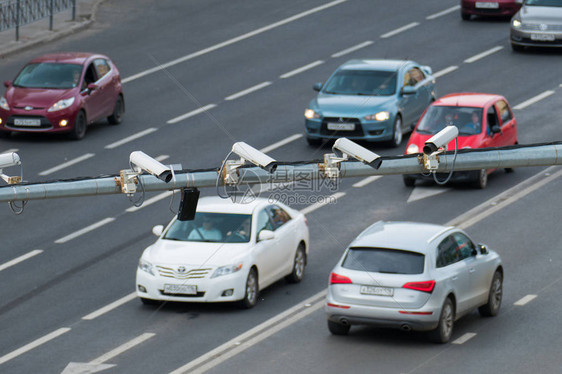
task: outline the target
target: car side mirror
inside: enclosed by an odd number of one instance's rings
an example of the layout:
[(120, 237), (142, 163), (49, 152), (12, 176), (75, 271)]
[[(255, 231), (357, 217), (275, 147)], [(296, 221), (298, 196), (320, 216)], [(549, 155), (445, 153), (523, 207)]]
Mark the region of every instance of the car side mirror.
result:
[(489, 253), (488, 247), (485, 244), (479, 243), (477, 247), (482, 255), (485, 255)]
[(87, 88), (89, 92), (91, 92), (96, 90), (100, 87), (94, 83), (91, 83), (87, 85)]
[(6, 88), (9, 88), (11, 86), (12, 82), (10, 81), (4, 81), (3, 83)]
[(318, 82), (313, 85), (313, 90), (319, 92), (322, 88), (323, 84), (322, 82)]
[(163, 225), (157, 225), (152, 228), (152, 232), (155, 236), (159, 236), (158, 237), (162, 235), (164, 227)]
[(404, 86), (400, 91), (401, 94), (404, 95), (411, 95), (416, 93), (418, 91), (412, 86)]
[(498, 133), (502, 133), (502, 131), (499, 125), (494, 125), (493, 127), (492, 125), (491, 132), (494, 134)]
[(275, 238), (275, 234), (273, 231), (263, 229), (265, 230), (261, 230), (258, 236), (258, 241), (270, 240)]

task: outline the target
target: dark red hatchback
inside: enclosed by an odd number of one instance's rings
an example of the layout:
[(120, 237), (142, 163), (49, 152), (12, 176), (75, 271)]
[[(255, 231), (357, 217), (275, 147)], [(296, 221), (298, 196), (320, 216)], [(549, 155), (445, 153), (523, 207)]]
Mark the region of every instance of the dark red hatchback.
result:
[(125, 107), (121, 79), (118, 69), (108, 57), (100, 54), (82, 53), (60, 53), (46, 55), (36, 58), (23, 67), (14, 80), (3, 82), (7, 89), (0, 99), (0, 137), (7, 137), (12, 132), (39, 132), (68, 133), (71, 138), (80, 139), (84, 137), (87, 126), (106, 117), (111, 125), (121, 123)]
[(470, 20), (471, 16), (498, 17), (511, 17), (521, 8), (522, 0), (461, 0), (461, 16), (463, 20)]

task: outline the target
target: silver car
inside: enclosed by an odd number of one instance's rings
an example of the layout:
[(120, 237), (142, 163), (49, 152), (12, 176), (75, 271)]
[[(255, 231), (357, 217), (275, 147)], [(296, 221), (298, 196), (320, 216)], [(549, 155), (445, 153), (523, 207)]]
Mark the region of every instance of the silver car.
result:
[(558, 0), (525, 0), (519, 12), (515, 14), (511, 21), (510, 41), (513, 51), (521, 51), (527, 46), (550, 47), (562, 47), (562, 1)]
[(380, 221), (367, 228), (351, 243), (331, 273), (325, 309), (330, 333), (337, 335), (346, 335), (352, 325), (366, 325), (423, 331), (428, 331), (430, 339), (441, 344), (448, 342), (452, 334), (454, 321), (478, 307), (482, 316), (494, 316), (498, 314), (502, 300), (503, 266), (499, 255), (482, 244), (475, 244), (464, 231), (457, 228), (423, 223)]

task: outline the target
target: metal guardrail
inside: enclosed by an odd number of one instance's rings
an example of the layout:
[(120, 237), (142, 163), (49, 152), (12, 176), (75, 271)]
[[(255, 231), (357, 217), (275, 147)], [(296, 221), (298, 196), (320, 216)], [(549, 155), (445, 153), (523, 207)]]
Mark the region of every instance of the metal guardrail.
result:
[(38, 21), (48, 17), (49, 19), (49, 30), (53, 30), (53, 21), (54, 15), (68, 9), (72, 9), (72, 21), (74, 21), (76, 16), (76, 0), (6, 0), (0, 2), (0, 32), (15, 28), (16, 32), (15, 39), (19, 41), (19, 28), (24, 25)]

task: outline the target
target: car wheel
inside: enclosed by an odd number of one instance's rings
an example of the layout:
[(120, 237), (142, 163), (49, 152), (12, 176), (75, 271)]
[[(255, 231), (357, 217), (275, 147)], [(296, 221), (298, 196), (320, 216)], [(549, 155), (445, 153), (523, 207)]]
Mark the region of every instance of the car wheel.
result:
[(294, 260), (292, 271), (285, 279), (290, 283), (298, 283), (302, 281), (304, 274), (306, 263), (306, 257), (304, 245), (301, 244), (297, 249)]
[(524, 47), (513, 43), (511, 43), (511, 45), (512, 51), (517, 52), (522, 52), (524, 49)]
[(462, 20), (467, 21), (469, 21), (471, 19), (471, 15), (468, 13), (461, 11), (461, 16)]
[(479, 189), (485, 189), (487, 185), (488, 175), (486, 169), (482, 169), (478, 172), (476, 180), (474, 182), (474, 186)]
[(437, 328), (429, 333), (430, 340), (436, 343), (447, 343), (450, 339), (452, 335), (454, 320), (454, 309), (453, 304), (449, 296), (445, 301), (443, 306), (441, 312)]
[(84, 138), (86, 131), (87, 124), (85, 115), (83, 111), (80, 111), (77, 116), (75, 120), (73, 128), (70, 134), (70, 137), (75, 140), (79, 140), (83, 138)]
[(414, 187), (416, 179), (411, 177), (405, 176), (403, 176), (403, 181), (405, 186), (408, 187)]
[(255, 306), (257, 302), (258, 298), (259, 291), (258, 286), (258, 278), (256, 270), (252, 268), (249, 273), (246, 281), (245, 294), (244, 298), (241, 301), (241, 306), (245, 309), (249, 309)]
[(306, 139), (308, 144), (311, 146), (317, 146), (322, 144), (322, 140), (320, 139), (307, 137)]
[(496, 316), (499, 312), (501, 306), (503, 291), (503, 277), (500, 271), (496, 271), (492, 280), (492, 283), (489, 292), (488, 303), (478, 308), (480, 314), (487, 317)]
[(112, 115), (108, 117), (108, 122), (113, 125), (116, 125), (121, 123), (123, 118), (124, 109), (124, 105), (123, 96), (119, 95), (115, 103), (114, 109)]
[(141, 297), (140, 299), (143, 304), (146, 305), (156, 306), (162, 304), (162, 302), (158, 300), (143, 298)]
[(393, 136), (391, 141), (390, 142), (390, 146), (394, 147), (398, 147), (401, 144), (402, 140), (402, 120), (401, 115), (397, 114), (393, 128)]
[(350, 325), (345, 325), (329, 320), (327, 322), (328, 324), (328, 328), (331, 334), (336, 335), (347, 335), (350, 329)]

